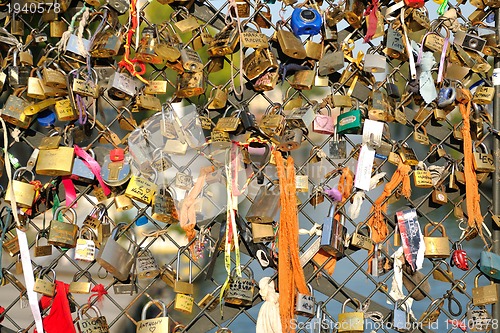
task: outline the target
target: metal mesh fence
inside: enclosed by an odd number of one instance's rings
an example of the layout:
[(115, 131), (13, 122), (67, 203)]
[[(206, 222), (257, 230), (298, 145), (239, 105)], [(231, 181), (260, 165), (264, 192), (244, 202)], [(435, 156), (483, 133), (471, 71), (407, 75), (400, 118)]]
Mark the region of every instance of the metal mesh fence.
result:
[[(416, 188), (412, 180), (412, 194), (409, 200), (400, 196), (398, 187), (388, 196), (389, 208), (385, 216), (391, 235), (378, 247), (388, 267), (393, 265), (392, 255), (399, 247), (394, 245), (395, 212), (415, 207), (422, 230), (430, 222), (445, 229), (450, 245), (462, 245), (467, 251), (468, 270), (449, 268), (452, 273), (447, 282), (435, 280), (436, 272), (446, 276), (447, 266), (443, 261), (426, 258), (422, 271), (425, 277), (414, 282), (415, 289), (405, 291), (405, 299), (423, 291), (423, 300), (413, 302), (415, 321), (424, 322), (439, 308), (438, 326), (416, 326), (408, 331), (453, 332), (458, 324), (446, 320), (467, 320), (467, 311), (471, 305), (473, 283), (483, 243), (479, 237), (467, 241), (461, 228), (466, 225), (465, 186), (459, 183), (456, 190), (449, 189), (450, 175), (463, 168), (462, 142), (453, 135), (463, 122), (457, 108), (438, 121), (430, 103), (414, 104), (411, 93), (404, 93), (402, 98), (388, 98), (388, 114), (394, 115), (395, 110), (404, 111), (402, 122), (388, 120), (382, 139), (389, 144), (393, 153), (406, 144), (414, 149), (419, 161), (444, 168), (438, 178), (447, 195), (447, 204), (434, 204), (433, 194), (442, 187)], [(225, 326), (234, 332), (253, 331), (262, 301), (256, 289), (252, 308), (223, 307), (223, 319), (218, 309), (196, 304), (208, 293), (218, 296), (226, 275), (223, 265), (224, 254), (215, 249), (221, 223), (226, 215), (225, 180), (223, 171), (219, 182), (204, 185), (198, 218), (199, 236), (193, 241), (200, 249), (200, 258), (194, 260), (188, 252), (183, 252), (178, 270), (184, 281), (188, 278), (188, 260), (192, 262), (195, 304), (191, 315), (174, 310), (175, 292), (161, 279), (166, 273), (147, 279), (136, 279), (136, 289), (130, 294), (118, 294), (114, 288), (122, 283), (105, 274), (96, 262), (84, 262), (74, 259), (74, 251), (54, 246), (52, 256), (31, 258), (35, 272), (42, 267), (55, 270), (58, 281), (90, 281), (93, 286), (103, 282), (107, 291), (102, 309), (112, 332), (135, 332), (143, 305), (150, 299), (162, 299), (167, 305), (171, 321), (179, 323), (178, 332), (213, 332)], [(373, 106), (371, 90), (376, 81), (381, 85), (395, 83), (403, 94), (411, 77), (408, 62), (390, 58), (385, 52), (387, 32), (364, 44), (365, 27), (354, 28), (342, 20), (337, 24), (336, 41), (350, 40), (353, 51), (351, 60), (346, 59), (344, 67), (328, 76), (328, 84), (309, 90), (288, 89), (297, 76), (288, 76), (271, 91), (256, 91), (251, 80), (242, 71), (240, 59), (252, 52), (247, 50), (223, 57), (224, 70), (210, 72), (213, 66), (220, 66), (221, 58), (208, 58), (206, 46), (198, 50), (203, 62), (207, 88), (203, 95), (186, 99), (174, 107), (181, 116), (194, 112), (204, 116), (216, 88), (228, 89), (228, 113), (246, 106), (259, 122), (266, 111), (279, 103), (285, 108), (300, 99), (301, 106), (324, 102), (329, 94), (350, 94), (367, 113)], [(314, 290), (317, 302), (323, 301), (324, 316), (335, 324), (345, 300), (355, 298), (363, 302), (368, 312), (378, 311), (383, 316), (379, 321), (367, 320), (366, 329), (378, 332), (391, 332), (393, 305), (388, 304), (394, 271), (389, 269), (378, 277), (367, 272), (370, 256), (367, 251), (350, 249), (338, 262), (333, 275), (329, 275), (324, 266), (312, 260), (304, 265), (305, 277)], [(338, 156), (330, 149), (335, 136), (315, 133), (310, 130), (304, 136), (299, 149), (292, 151), (297, 175), (308, 176), (308, 191), (298, 193), (300, 228), (308, 230), (322, 222), (329, 212), (331, 199), (325, 195), (324, 202), (314, 207), (310, 203), (317, 198), (316, 189), (337, 188), (342, 166), (355, 171), (362, 140), (359, 134), (342, 134), (339, 139), (346, 143), (346, 156)], [(95, 119), (105, 125), (86, 128), (74, 121), (73, 127), (62, 122), (55, 125), (73, 133), (73, 140), (83, 147), (92, 147), (100, 163), (111, 147), (109, 140), (122, 147), (127, 145), (128, 133), (155, 112), (136, 110), (137, 99), (118, 101), (108, 97), (106, 79), (116, 70), (116, 62), (100, 58), (93, 63), (103, 93), (85, 110), (90, 124)], [(124, 221), (135, 236), (133, 242), (140, 252), (150, 249), (163, 271), (166, 264), (176, 268), (178, 250), (189, 244), (178, 224), (161, 223), (153, 218), (150, 206), (134, 201), (132, 210), (118, 211), (113, 198), (102, 200), (113, 225)], [(182, 34), (181, 48), (190, 48), (206, 30), (213, 34), (226, 26), (230, 1), (175, 2), (168, 6), (153, 2), (140, 2), (138, 8), (141, 28), (156, 27), (161, 39), (166, 37), (169, 22), (192, 15), (198, 18), (201, 28)], [(174, 165), (163, 177), (179, 202), (189, 192), (175, 187), (176, 172), (191, 172), (196, 181), (202, 166), (213, 165), (219, 170), (223, 169), (211, 153), (209, 144), (197, 149), (189, 149), (185, 155), (170, 154), (167, 159)], [(20, 331), (31, 330), (35, 325), (26, 306), (25, 292), (13, 283), (1, 286), (1, 305), (5, 308), (2, 325)], [(339, 210), (343, 212), (348, 233), (353, 235), (356, 226), (364, 226), (373, 214), (370, 209), (397, 168), (386, 159), (376, 157), (372, 175), (385, 172), (380, 185), (367, 193), (358, 218), (352, 218), (348, 213), (354, 191)], [(50, 129), (37, 123), (25, 131), (9, 125), (9, 151), (25, 166), (30, 155)], [(264, 184), (258, 184), (258, 172), (253, 175), (239, 205), (240, 214), (243, 218), (261, 187), (277, 178), (275, 166), (269, 160), (263, 165), (249, 163), (249, 168), (262, 171)], [(44, 21), (41, 15), (18, 15), (14, 18), (3, 12), (5, 27), (9, 29), (20, 21), (24, 23), (24, 33), (49, 34), (46, 50), (58, 41), (50, 36), (51, 23)], [(171, 97), (177, 89), (176, 74), (171, 68), (159, 65), (148, 65), (146, 79), (167, 81), (167, 94), (158, 95), (162, 102), (176, 100)], [(386, 59), (388, 71), (361, 82), (365, 76), (362, 62), (355, 64), (359, 50), (381, 55)], [(100, 202), (95, 196), (95, 184), (77, 184), (78, 224), (82, 225), (84, 218)], [(48, 228), (53, 213), (40, 208), (40, 213), (28, 220), (30, 249), (35, 250), (36, 236)], [(480, 185), (481, 212), (491, 230), (493, 184), (488, 174), (483, 174), (484, 178)], [(243, 246), (242, 265), (252, 269), (256, 281), (265, 276), (279, 277), (272, 268), (264, 270)], [(275, 35), (277, 17), (282, 16), (286, 25), (290, 25), (291, 7), (283, 7), (278, 14), (279, 4), (270, 4), (272, 15), (269, 28), (261, 30), (269, 37)], [(389, 8), (398, 4), (381, 0), (383, 31), (398, 24), (400, 10), (390, 13)], [(491, 87), (491, 70), (484, 72), (477, 70), (462, 78), (462, 84), (467, 87), (480, 80)], [(17, 256), (9, 257), (4, 250), (2, 267), (23, 282)], [(449, 3), (447, 7), (457, 9), (459, 24), (469, 27), (472, 23), (465, 13), (472, 13), (470, 4)], [(490, 148), (496, 133), (487, 121), (480, 119), (479, 137)], [(441, 26), (447, 20), (437, 20), (431, 28), (409, 33), (410, 39), (420, 43), (423, 34), (432, 30), (442, 35)], [(304, 253), (319, 237), (314, 233), (300, 236), (300, 253)], [(65, 55), (52, 51), (60, 66), (84, 66)], [(71, 25), (71, 17), (83, 7), (75, 2), (66, 13), (57, 18)], [(308, 332), (313, 319), (298, 317), (297, 332)], [(262, 4), (250, 2), (250, 18), (255, 18), (267, 9)], [(432, 145), (422, 145), (414, 140), (416, 131), (423, 133), (424, 127)], [(322, 11), (335, 10), (340, 5), (327, 0), (316, 4)], [(36, 62), (45, 47), (43, 43), (29, 44)], [(210, 261), (218, 252), (218, 258), (212, 278), (205, 280)], [(277, 52), (280, 64), (304, 64)], [(72, 294), (72, 300), (79, 306), (85, 304), (89, 295)], [(219, 110), (207, 113), (214, 126), (225, 111)], [(99, 23), (99, 14), (90, 19), (90, 35)], [(319, 42), (318, 36), (302, 38), (302, 43)], [(65, 204), (63, 186), (56, 180), (61, 201)], [(113, 196), (121, 195), (126, 188), (118, 186), (113, 189)], [(431, 17), (438, 4), (426, 3)], [(324, 152), (324, 157), (315, 163), (314, 152)], [(10, 54), (7, 47), (3, 47), (2, 55), (6, 60)], [(414, 280), (410, 272), (403, 271), (405, 279)], [(484, 113), (491, 113), (490, 104), (484, 104)], [(492, 237), (485, 231), (485, 239), (492, 245)], [(120, 16), (121, 24), (127, 24), (127, 15)], [(279, 45), (272, 41), (271, 48), (276, 53)], [(429, 282), (432, 289), (417, 289)], [(233, 140), (243, 142), (247, 138), (233, 136)], [(435, 159), (442, 148), (446, 156)], [(12, 91), (4, 89), (4, 101)], [(276, 249), (274, 242), (267, 242), (268, 248)], [(443, 86), (455, 85), (452, 81), (444, 81)], [(341, 109), (332, 107), (332, 116)], [(355, 304), (347, 303), (350, 312)], [(439, 63), (432, 69), (437, 74)], [(36, 176), (44, 182), (51, 180)], [(6, 280), (15, 281), (8, 274)], [(241, 89), (242, 95), (234, 94)], [(4, 174), (4, 189), (7, 182)]]

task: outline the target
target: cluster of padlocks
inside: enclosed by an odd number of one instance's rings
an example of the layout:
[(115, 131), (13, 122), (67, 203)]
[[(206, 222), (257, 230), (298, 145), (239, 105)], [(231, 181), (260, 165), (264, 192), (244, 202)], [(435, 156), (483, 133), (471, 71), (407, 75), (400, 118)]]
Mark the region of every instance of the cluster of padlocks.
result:
[[(231, 0), (219, 7), (199, 0), (105, 0), (14, 0), (0, 3), (0, 27), (3, 150), (1, 170), (6, 179), (0, 221), (3, 259), (0, 274), (2, 287), (11, 284), (34, 304), (40, 294), (39, 307), (31, 306), (34, 319), (30, 327), (13, 326), (23, 332), (35, 327), (40, 332), (108, 332), (114, 330), (96, 304), (111, 287), (116, 294), (137, 294), (140, 280), (161, 280), (176, 294), (172, 301), (150, 298), (136, 323), (138, 332), (204, 332), (214, 327), (218, 333), (251, 331), (225, 327), (221, 321), (202, 328), (198, 319), (208, 313), (215, 317), (229, 308), (246, 309), (261, 305), (255, 331), (265, 333), (295, 331), (297, 318), (313, 332), (365, 332), (369, 321), (402, 332), (437, 323), (441, 314), (462, 331), (489, 331), (499, 324), (486, 307), (498, 302), (498, 286), (494, 281), (500, 277), (500, 256), (492, 250), (500, 220), (495, 201), (499, 197), (480, 188), (495, 189), (496, 156), (488, 149), (497, 138), (492, 109), (498, 72), (489, 64), (500, 52), (494, 21), (500, 7), (499, 0), (437, 1), (439, 8), (432, 12), (423, 0), (280, 1)], [(336, 283), (333, 290), (314, 282), (315, 278), (330, 284), (334, 270), (350, 259), (375, 284), (370, 298)], [(158, 239), (177, 223), (186, 234), (187, 243), (179, 245), (174, 265), (160, 265), (144, 239)], [(213, 219), (202, 219), (204, 190), (212, 184), (224, 184), (224, 207)], [(216, 283), (213, 291), (197, 299), (196, 280), (212, 278), (215, 264), (226, 268), (226, 280)], [(58, 259), (67, 254), (78, 269), (72, 282), (56, 280)], [(315, 301), (313, 289), (343, 304), (332, 325), (326, 319), (327, 301)], [(272, 277), (256, 282), (249, 263), (241, 262), (240, 250)], [(197, 277), (193, 271), (207, 243), (214, 242), (209, 261)], [(76, 206), (85, 198), (92, 198), (93, 207), (79, 223)], [(138, 211), (132, 222), (114, 220), (107, 211)], [(89, 270), (94, 265), (115, 279), (107, 288)], [(248, 194), (249, 183), (259, 186), (247, 209), (240, 209), (238, 202)], [(449, 283), (449, 290), (442, 296), (429, 293), (432, 281)], [(314, 165), (326, 166), (327, 172), (311, 180), (305, 170)], [(374, 293), (382, 293), (393, 306), (389, 309), (370, 301)], [(156, 233), (142, 234), (135, 232), (143, 216)], [(9, 317), (9, 301), (0, 297), (0, 323)], [(427, 300), (430, 304), (422, 314), (412, 313), (412, 302)], [(468, 240), (476, 247), (485, 245), (478, 258), (466, 255)], [(189, 258), (189, 281), (181, 279), (181, 258)], [(62, 254), (48, 266), (37, 265), (37, 259), (57, 253)], [(172, 311), (194, 316), (186, 323), (168, 317)], [(71, 294), (93, 294), (86, 304), (77, 304)], [(68, 323), (54, 322), (55, 311), (66, 311)], [(160, 13), (161, 21), (156, 23), (145, 12), (152, 7)], [(325, 218), (316, 211), (306, 209), (323, 205), (329, 208)], [(34, 220), (46, 215), (53, 218), (43, 228)], [(424, 262), (432, 262), (432, 274), (421, 273)], [(366, 251), (362, 263), (352, 259), (357, 251)], [(475, 277), (472, 289), (463, 281), (471, 272)], [(191, 153), (196, 157), (183, 166), (178, 161)], [(465, 312), (453, 291), (467, 299)], [(152, 305), (162, 313), (147, 320)], [(479, 278), (484, 275), (491, 283), (480, 287)], [(467, 18), (460, 9), (475, 8)], [(187, 104), (195, 106), (193, 112), (184, 112)], [(403, 207), (391, 215), (388, 208)], [(299, 229), (313, 222), (312, 230)], [(271, 13), (280, 8), (278, 20)], [(299, 235), (310, 235), (307, 243)]]

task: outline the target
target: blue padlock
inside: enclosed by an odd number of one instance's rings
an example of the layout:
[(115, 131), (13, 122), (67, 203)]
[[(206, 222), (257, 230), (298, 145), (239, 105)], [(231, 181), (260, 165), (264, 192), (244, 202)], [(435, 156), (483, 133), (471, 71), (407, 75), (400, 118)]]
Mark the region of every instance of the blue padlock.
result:
[(439, 108), (444, 108), (451, 105), (455, 102), (456, 98), (456, 89), (453, 87), (444, 87), (446, 88), (441, 88), (438, 95), (437, 102)]
[(291, 19), (291, 27), (293, 32), (296, 36), (305, 35), (315, 35), (319, 34), (322, 26), (322, 20), (321, 16), (317, 10), (310, 8), (295, 8), (292, 14)]
[(47, 110), (40, 112), (38, 115), (37, 120), (40, 125), (44, 127), (49, 127), (53, 125), (56, 121), (56, 117), (55, 113), (49, 110)]

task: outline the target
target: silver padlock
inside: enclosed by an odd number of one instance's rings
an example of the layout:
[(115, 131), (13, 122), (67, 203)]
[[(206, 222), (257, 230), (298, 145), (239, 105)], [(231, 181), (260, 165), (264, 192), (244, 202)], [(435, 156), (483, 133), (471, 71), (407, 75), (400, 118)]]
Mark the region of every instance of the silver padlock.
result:
[[(175, 182), (175, 187), (185, 190), (190, 190), (193, 186), (193, 177), (192, 177), (190, 169), (186, 169), (182, 172), (178, 172), (176, 173)], [(182, 167), (181, 170), (183, 169)]]
[(380, 54), (379, 54), (372, 48), (370, 48), (365, 56), (363, 70), (367, 72), (374, 73), (384, 73), (386, 70), (386, 59), (384, 55)]
[(290, 151), (294, 150), (299, 149), (301, 145), (308, 133), (307, 128), (299, 128), (287, 129), (280, 138), (280, 144), (278, 147), (279, 150), (284, 151)]
[(139, 89), (138, 85), (133, 78), (123, 73), (116, 72), (109, 78), (108, 89), (108, 96), (114, 99), (121, 100), (127, 100), (136, 95)]
[(318, 62), (318, 74), (321, 76), (327, 76), (332, 74), (342, 69), (344, 66), (345, 59), (344, 58), (344, 53), (337, 45), (333, 51), (328, 52), (330, 45), (325, 48), (322, 58)]
[[(78, 314), (77, 327), (79, 333), (109, 333), (109, 328), (105, 317), (101, 315), (101, 314), (97, 306), (92, 306), (85, 304), (79, 309)], [(89, 310), (93, 310), (97, 316), (88, 318), (84, 318), (84, 314)]]
[(156, 277), (160, 274), (160, 270), (158, 265), (152, 253), (149, 249), (143, 249), (138, 252), (142, 253), (137, 257), (136, 269), (137, 267), (137, 275), (139, 279), (148, 279)]
[(396, 301), (393, 312), (393, 328), (398, 331), (404, 331), (408, 330), (409, 316), (409, 314), (407, 310), (406, 304), (402, 304), (401, 305), (399, 301)]
[(295, 310), (295, 314), (311, 318), (314, 317), (315, 313), (315, 301), (314, 292), (312, 287), (309, 283), (308, 286), (310, 291), (310, 295), (309, 295), (298, 293), (297, 294)]
[(135, 242), (135, 237), (134, 233), (127, 230), (126, 233), (129, 239), (129, 243), (128, 248), (123, 247), (122, 245), (118, 243), (118, 233), (128, 225), (125, 223), (118, 223), (113, 230), (111, 236), (106, 241), (102, 248), (97, 255), (96, 260), (105, 270), (116, 278), (121, 281), (126, 281), (129, 277), (132, 266), (135, 261), (135, 255), (137, 252), (137, 246)]

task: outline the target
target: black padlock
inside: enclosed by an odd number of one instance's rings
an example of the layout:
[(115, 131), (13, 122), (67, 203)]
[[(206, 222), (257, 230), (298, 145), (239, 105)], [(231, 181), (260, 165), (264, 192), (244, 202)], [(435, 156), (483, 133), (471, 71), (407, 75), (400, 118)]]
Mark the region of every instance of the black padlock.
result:
[(395, 83), (391, 82), (387, 82), (386, 84), (386, 88), (387, 94), (388, 96), (394, 99), (400, 99), (401, 97), (401, 95), (398, 87)]

